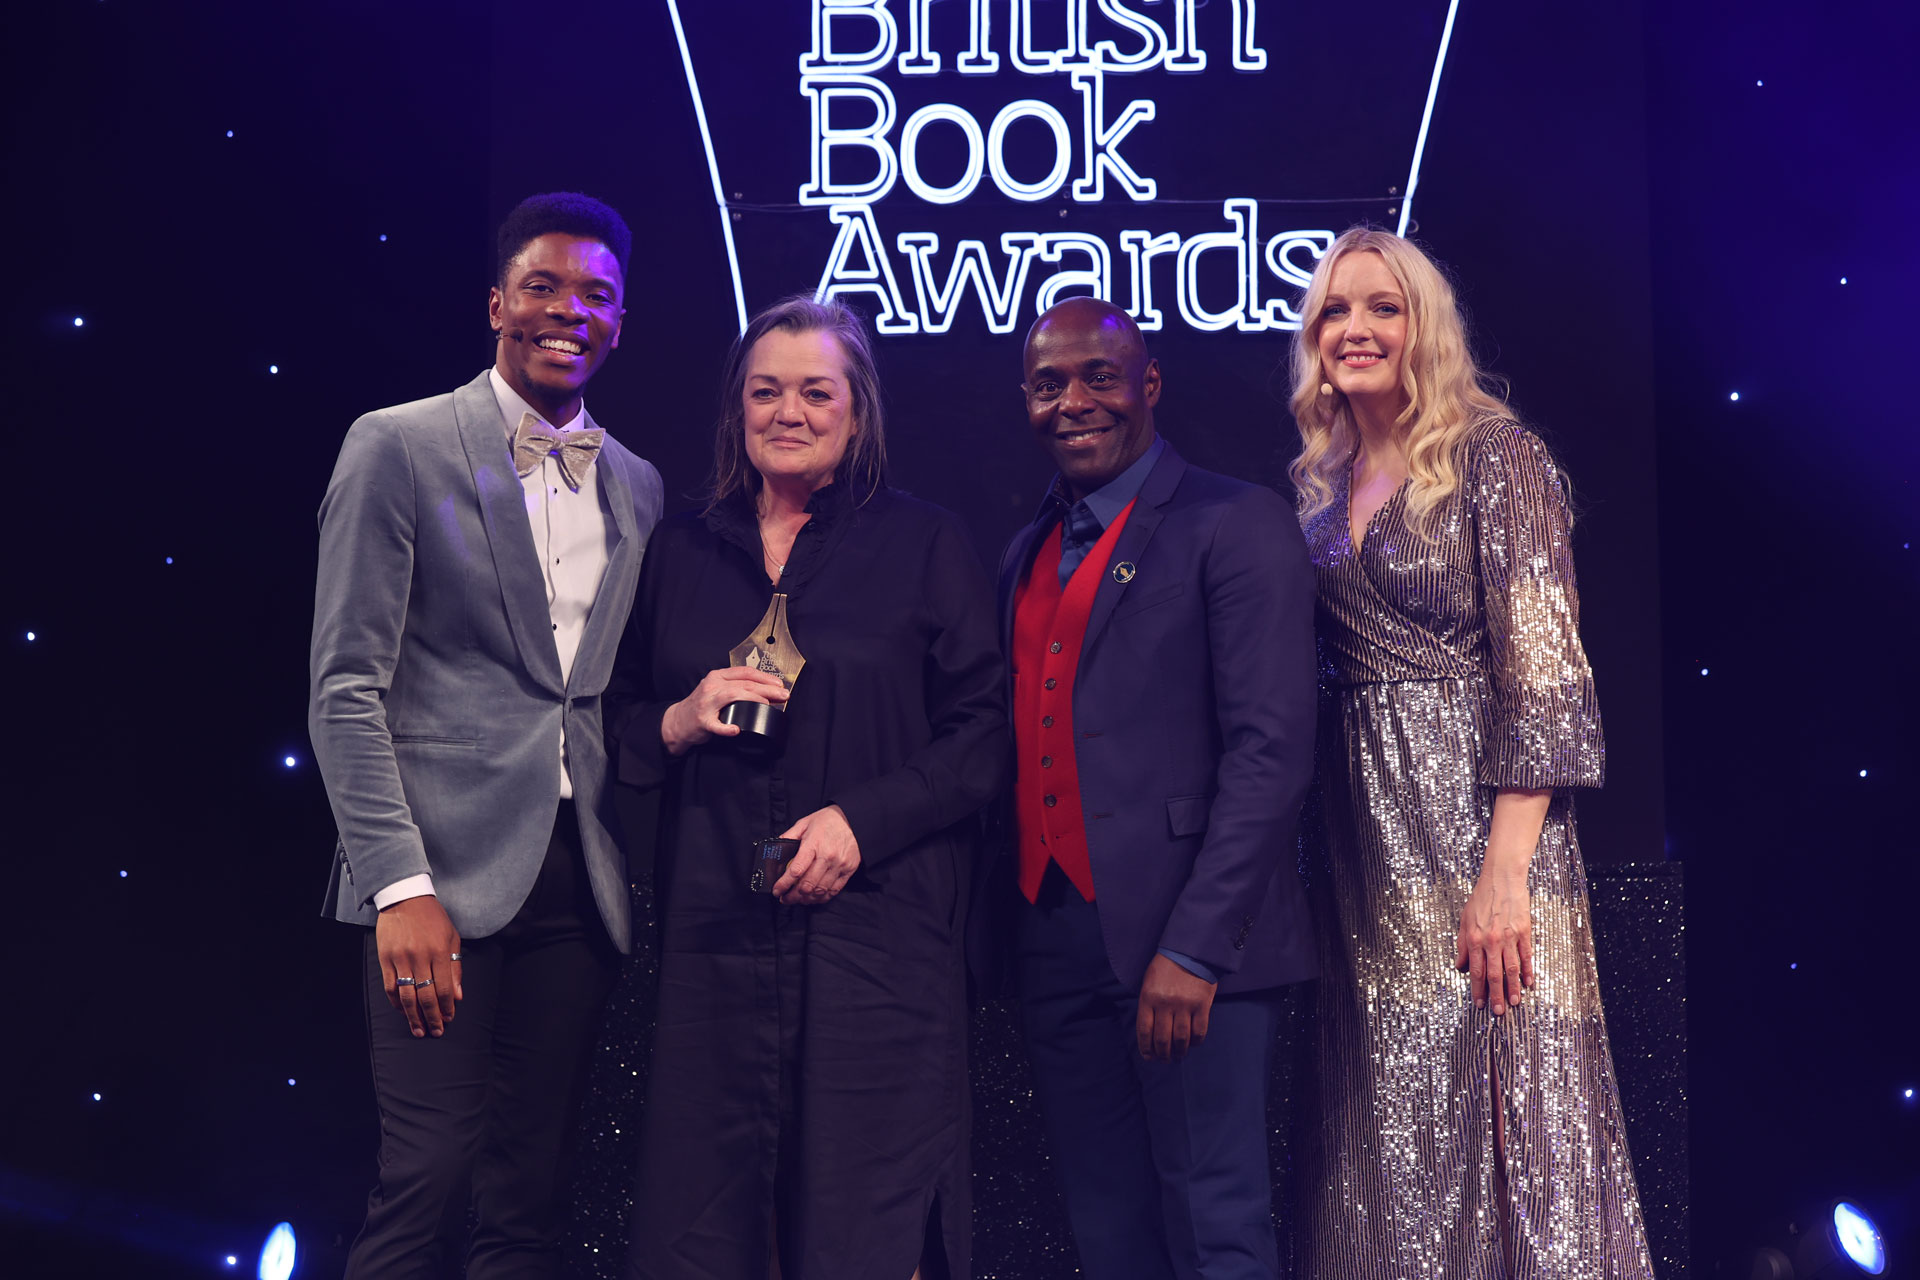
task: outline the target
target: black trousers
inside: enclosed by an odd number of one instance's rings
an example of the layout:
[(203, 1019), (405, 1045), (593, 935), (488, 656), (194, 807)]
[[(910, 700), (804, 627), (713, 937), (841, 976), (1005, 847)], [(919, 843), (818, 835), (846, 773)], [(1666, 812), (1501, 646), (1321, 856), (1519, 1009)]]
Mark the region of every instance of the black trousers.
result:
[[(617, 977), (619, 956), (607, 936), (586, 875), (573, 804), (563, 799), (543, 867), (527, 900), (506, 928), (486, 938), (461, 940), (463, 1000), (443, 1037), (413, 1037), (403, 1016), (387, 1003), (372, 929), (366, 932), (363, 977), (372, 1069), (381, 1130), (377, 1181), (370, 1195), (366, 1223), (348, 1255), (347, 1278), (373, 1280), (458, 1274), (462, 1252), (469, 1280), (560, 1276), (559, 1234), (565, 1225), (571, 1141), (602, 1010)], [(465, 1242), (470, 1206), (477, 1225)]]

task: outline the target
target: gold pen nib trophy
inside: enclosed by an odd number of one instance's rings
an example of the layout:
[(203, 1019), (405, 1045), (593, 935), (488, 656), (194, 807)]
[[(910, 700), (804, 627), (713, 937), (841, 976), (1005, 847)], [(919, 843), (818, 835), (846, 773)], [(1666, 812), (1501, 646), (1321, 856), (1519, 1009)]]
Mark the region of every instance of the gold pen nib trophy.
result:
[[(729, 652), (730, 666), (751, 668), (777, 676), (791, 693), (805, 662), (787, 626), (787, 595), (776, 592), (755, 631)], [(771, 755), (779, 753), (785, 745), (787, 726), (784, 708), (761, 702), (737, 701), (722, 707), (720, 721), (741, 729), (734, 741), (742, 749), (759, 754)]]
[[(776, 592), (755, 631), (728, 654), (732, 666), (751, 668), (777, 676), (791, 693), (805, 662), (787, 626), (787, 595)], [(736, 701), (721, 709), (720, 720), (741, 729), (733, 741), (743, 750), (762, 756), (776, 755), (784, 748), (787, 732), (786, 709), (762, 702)], [(799, 849), (798, 839), (770, 837), (754, 841), (748, 887), (755, 893), (770, 893)]]

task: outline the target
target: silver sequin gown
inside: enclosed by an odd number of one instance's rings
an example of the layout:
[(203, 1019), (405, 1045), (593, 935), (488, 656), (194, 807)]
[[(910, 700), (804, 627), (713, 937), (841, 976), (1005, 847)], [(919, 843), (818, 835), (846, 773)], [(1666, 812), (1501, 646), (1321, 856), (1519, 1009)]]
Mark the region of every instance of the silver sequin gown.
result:
[[(1318, 1070), (1296, 1242), (1302, 1280), (1648, 1280), (1652, 1274), (1596, 978), (1586, 886), (1568, 789), (1601, 785), (1605, 754), (1592, 677), (1580, 640), (1566, 496), (1545, 446), (1520, 426), (1505, 423), (1475, 431), (1461, 488), (1438, 512), (1431, 544), (1406, 531), (1403, 486), (1373, 518), (1357, 553), (1351, 542), (1344, 477), (1332, 505), (1304, 526), (1316, 570), (1324, 676), (1335, 710), (1321, 720), (1322, 837), (1311, 841), (1322, 927), (1316, 1022)], [(1536, 988), (1503, 1018), (1474, 1008), (1454, 958), (1459, 918), (1481, 868), (1496, 788), (1557, 789), (1529, 872)], [(1506, 1190), (1496, 1181), (1494, 1107), (1505, 1111)], [(1515, 1257), (1503, 1259), (1501, 1220), (1510, 1219)]]

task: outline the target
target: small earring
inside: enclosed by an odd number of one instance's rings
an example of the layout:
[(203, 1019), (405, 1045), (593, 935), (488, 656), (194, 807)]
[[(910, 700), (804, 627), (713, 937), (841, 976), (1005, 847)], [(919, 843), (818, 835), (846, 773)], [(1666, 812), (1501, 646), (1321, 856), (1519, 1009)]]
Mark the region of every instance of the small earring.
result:
[(492, 330), (492, 336), (496, 342), (501, 341), (503, 337), (503, 330), (497, 327)]
[(1319, 392), (1320, 396), (1331, 396), (1334, 390), (1328, 382), (1323, 381), (1320, 385)]

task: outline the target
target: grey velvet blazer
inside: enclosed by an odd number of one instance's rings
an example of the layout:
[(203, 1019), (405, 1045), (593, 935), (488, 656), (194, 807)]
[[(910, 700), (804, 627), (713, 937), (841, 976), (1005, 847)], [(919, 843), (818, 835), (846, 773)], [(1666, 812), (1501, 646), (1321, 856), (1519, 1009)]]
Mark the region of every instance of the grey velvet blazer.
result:
[(581, 839), (595, 898), (614, 944), (626, 952), (630, 938), (628, 873), (613, 814), (611, 775), (603, 741), (601, 699), (630, 607), (645, 545), (663, 506), (662, 482), (655, 468), (608, 437), (595, 467), (615, 542), (568, 680), (563, 683), (542, 574), (504, 422), (486, 373), (454, 392), (368, 414), (351, 425), (319, 512), (319, 553), (311, 660), (309, 731), (339, 831), (324, 915), (371, 925), (375, 892), (408, 876), (430, 871), (436, 893), (462, 937), (483, 937), (506, 926), (527, 896), (544, 858), (558, 809), (563, 724)]

